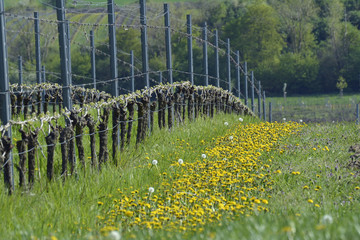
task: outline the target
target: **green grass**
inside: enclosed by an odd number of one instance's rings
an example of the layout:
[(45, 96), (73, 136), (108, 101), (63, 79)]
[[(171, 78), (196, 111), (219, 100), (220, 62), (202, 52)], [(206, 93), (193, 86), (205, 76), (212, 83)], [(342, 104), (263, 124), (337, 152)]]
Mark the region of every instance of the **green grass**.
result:
[[(152, 239), (239, 239), (240, 235), (244, 239), (357, 239), (360, 234), (360, 197), (358, 169), (347, 168), (351, 153), (348, 152), (349, 146), (359, 142), (359, 127), (353, 124), (341, 123), (337, 124), (312, 124), (303, 128), (297, 135), (283, 139), (273, 151), (261, 156), (262, 161), (272, 160), (270, 172), (281, 170), (280, 174), (273, 174), (274, 185), (269, 202), (269, 212), (256, 214), (248, 217), (243, 217), (230, 221), (225, 217), (219, 222), (205, 225), (204, 231), (177, 233), (158, 230), (142, 230), (123, 232), (123, 238)], [(98, 206), (97, 201), (105, 201), (110, 194), (115, 194), (118, 188), (129, 192), (133, 189), (145, 190), (150, 186), (160, 183), (157, 175), (143, 167), (148, 165), (152, 159), (158, 159), (159, 172), (166, 172), (169, 166), (179, 158), (189, 161), (197, 158), (207, 147), (212, 148), (216, 136), (222, 136), (237, 123), (237, 115), (218, 115), (214, 119), (200, 120), (185, 126), (176, 127), (172, 132), (165, 130), (156, 130), (146, 141), (135, 150), (127, 150), (121, 156), (123, 163), (121, 167), (105, 166), (101, 172), (94, 171), (78, 172), (78, 177), (71, 177), (64, 182), (60, 180), (48, 184), (43, 176), (30, 192), (18, 189), (13, 196), (7, 196), (1, 182), (0, 207), (3, 222), (0, 226), (0, 235), (7, 239), (28, 239), (34, 236), (44, 240), (56, 235), (57, 239), (107, 239), (99, 233), (100, 226), (97, 221), (97, 216), (102, 214), (108, 205)], [(193, 147), (192, 151), (179, 151), (183, 139)], [(245, 118), (244, 123), (257, 123), (256, 119)], [(231, 124), (227, 128), (224, 124), (225, 120)], [(303, 189), (306, 185), (310, 189)], [(314, 203), (309, 203), (310, 198)]]
[[(64, 183), (59, 179), (51, 183), (47, 183), (45, 173), (41, 171), (41, 180), (37, 171), (36, 183), (31, 191), (23, 190), (17, 187), (15, 195), (8, 197), (2, 183), (0, 185), (0, 209), (3, 219), (0, 229), (0, 236), (9, 239), (28, 239), (33, 236), (44, 238), (54, 235), (60, 239), (87, 239), (88, 235), (99, 235), (99, 227), (96, 216), (100, 215), (103, 210), (96, 203), (103, 200), (110, 194), (114, 194), (118, 188), (123, 189), (147, 189), (148, 184), (159, 182), (157, 175), (152, 172), (145, 170), (140, 166), (147, 166), (153, 158), (159, 160), (159, 171), (165, 171), (167, 167), (179, 158), (186, 160), (198, 158), (206, 147), (210, 147), (213, 139), (224, 134), (228, 128), (223, 121), (227, 121), (233, 126), (238, 120), (236, 115), (218, 115), (214, 119), (200, 120), (185, 126), (175, 127), (173, 131), (163, 130), (155, 130), (147, 140), (136, 149), (127, 150), (122, 154), (119, 167), (115, 167), (111, 164), (104, 166), (101, 172), (87, 170), (85, 173), (78, 168), (78, 176), (69, 177)], [(179, 139), (184, 140), (193, 146), (194, 152), (177, 152), (176, 146), (178, 145)], [(60, 166), (59, 154), (56, 167)], [(246, 119), (250, 122), (257, 121), (254, 119)]]
[[(172, 233), (164, 231), (155, 232), (146, 230), (135, 233), (128, 233), (125, 237), (135, 237), (141, 239), (180, 239), (184, 238), (191, 239), (317, 239), (358, 239), (360, 235), (360, 196), (359, 169), (347, 168), (351, 155), (348, 151), (349, 146), (359, 142), (359, 127), (353, 124), (315, 124), (307, 126), (297, 135), (284, 139), (275, 151), (261, 157), (265, 161), (272, 159), (271, 173), (279, 169), (281, 174), (275, 174), (273, 178), (275, 182), (273, 190), (268, 194), (272, 196), (269, 202), (269, 212), (247, 217), (243, 217), (230, 221), (226, 217), (218, 223), (205, 225), (203, 232)], [(314, 203), (308, 203), (309, 198)], [(300, 172), (300, 174), (293, 174), (293, 172)], [(310, 189), (303, 189), (307, 185)], [(328, 152), (325, 147), (329, 148)]]
[(301, 119), (307, 122), (311, 121), (320, 122), (354, 121), (356, 120), (355, 114), (356, 106), (360, 101), (360, 94), (352, 94), (350, 95), (344, 95), (342, 98), (338, 95), (326, 95), (310, 96), (292, 97), (288, 97), (285, 99), (281, 97), (277, 97), (267, 98), (266, 101), (272, 103), (273, 116), (273, 120), (279, 121), (285, 118), (288, 120), (298, 121)]

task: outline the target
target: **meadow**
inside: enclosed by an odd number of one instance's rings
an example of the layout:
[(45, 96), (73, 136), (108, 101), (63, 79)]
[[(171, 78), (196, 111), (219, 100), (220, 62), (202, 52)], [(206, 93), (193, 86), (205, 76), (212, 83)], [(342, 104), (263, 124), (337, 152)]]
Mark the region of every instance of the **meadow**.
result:
[(8, 196), (1, 182), (0, 209), (2, 216), (0, 235), (7, 239), (116, 239), (120, 235), (125, 239), (236, 239), (240, 237), (246, 239), (356, 239), (360, 234), (359, 204), (360, 188), (358, 181), (358, 169), (349, 166), (350, 158), (349, 147), (359, 142), (359, 128), (353, 123), (302, 124), (293, 122), (275, 123), (264, 123), (255, 118), (232, 115), (217, 115), (212, 119), (199, 119), (192, 123), (175, 127), (173, 131), (157, 130), (135, 150), (128, 150), (121, 156), (126, 164), (116, 167), (107, 164), (101, 171), (79, 171), (77, 176), (70, 177), (64, 183), (60, 180), (49, 183), (44, 178), (30, 190), (18, 189), (13, 196)]
[(328, 95), (300, 96), (293, 96), (285, 98), (281, 97), (268, 97), (266, 102), (272, 102), (273, 118), (274, 121), (282, 121), (283, 117), (289, 120), (297, 121), (301, 119), (307, 122), (329, 122), (336, 121), (334, 122), (350, 121), (354, 122), (356, 119), (356, 106), (360, 100), (360, 94), (347, 94), (341, 97), (337, 94), (330, 94)]

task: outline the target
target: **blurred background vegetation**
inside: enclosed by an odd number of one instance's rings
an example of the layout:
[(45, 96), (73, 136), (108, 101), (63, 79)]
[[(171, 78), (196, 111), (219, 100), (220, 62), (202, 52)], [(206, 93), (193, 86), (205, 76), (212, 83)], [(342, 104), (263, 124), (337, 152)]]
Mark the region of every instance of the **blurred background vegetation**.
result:
[[(222, 40), (231, 39), (232, 50), (240, 50), (242, 62), (246, 60), (250, 69), (255, 71), (255, 75), (270, 96), (282, 95), (283, 83), (287, 83), (287, 95), (306, 94), (331, 93), (339, 92), (337, 84), (339, 78), (343, 78), (348, 86), (342, 91), (355, 93), (360, 90), (360, 2), (356, 0), (226, 0), (203, 0), (179, 1), (169, 1), (173, 27), (186, 33), (186, 14), (192, 14), (194, 26), (202, 27), (205, 21), (211, 31), (218, 29)], [(13, 69), (17, 68), (17, 55), (23, 55), (25, 69), (31, 72), (35, 67), (34, 35), (8, 32), (10, 60)], [(88, 39), (75, 26), (72, 30), (72, 72), (78, 75), (90, 77), (90, 60)], [(5, 7), (7, 12), (26, 14), (32, 17), (33, 11), (39, 11), (41, 18), (56, 19), (56, 15), (49, 5), (54, 4), (54, 0), (26, 0), (16, 1), (5, 0)], [(48, 37), (42, 37), (42, 60), (48, 71), (59, 72), (59, 58), (56, 25), (51, 25), (52, 29), (44, 24), (41, 28), (42, 33), (55, 36), (51, 42)], [(139, 29), (122, 29), (117, 29), (117, 45), (119, 52), (118, 58), (129, 63), (130, 58), (127, 53), (134, 49), (136, 58), (141, 60), (140, 33)], [(156, 30), (150, 29), (149, 34), (150, 68), (154, 70), (165, 70), (165, 46), (163, 29)], [(75, 1), (67, 1), (67, 18), (75, 22), (107, 23), (106, 14), (102, 13), (103, 17), (94, 17), (94, 14), (89, 14), (91, 6), (82, 7)], [(187, 71), (187, 40), (185, 35), (172, 33), (174, 69)], [(110, 79), (108, 56), (97, 54), (97, 75), (100, 80)], [(194, 60), (195, 72), (202, 73), (202, 44), (197, 42), (194, 46)], [(7, 27), (13, 30), (20, 28), (28, 32), (33, 32), (33, 22), (8, 20)], [(103, 33), (96, 34), (96, 47), (103, 52), (108, 53), (106, 28)], [(139, 19), (131, 15), (117, 18), (117, 24), (139, 24)], [(209, 74), (214, 76), (214, 50), (209, 47)], [(126, 1), (114, 0), (119, 8), (138, 5), (138, 1)], [(129, 76), (129, 66), (119, 63), (119, 77)], [(148, 0), (148, 7), (161, 10), (163, 1)], [(89, 82), (87, 78), (73, 77), (73, 84)], [(174, 73), (175, 81), (188, 80), (186, 75)], [(163, 18), (160, 17), (150, 25), (163, 26)], [(17, 75), (15, 69), (11, 75), (11, 81), (16, 83)], [(225, 69), (226, 65), (225, 58), (222, 53), (221, 69)], [(130, 89), (130, 81), (121, 84), (122, 88)], [(28, 81), (34, 81), (35, 74), (27, 74)], [(194, 83), (201, 84), (203, 80), (197, 77)], [(201, 36), (201, 30), (194, 31), (194, 35)], [(136, 61), (136, 66), (141, 70), (141, 61)], [(137, 89), (144, 86), (141, 82), (137, 81)], [(226, 71), (222, 71), (222, 78), (226, 80)], [(60, 81), (49, 76), (47, 80)], [(101, 6), (103, 13), (106, 6)], [(75, 8), (77, 13), (70, 13)], [(208, 40), (213, 42), (211, 35)]]

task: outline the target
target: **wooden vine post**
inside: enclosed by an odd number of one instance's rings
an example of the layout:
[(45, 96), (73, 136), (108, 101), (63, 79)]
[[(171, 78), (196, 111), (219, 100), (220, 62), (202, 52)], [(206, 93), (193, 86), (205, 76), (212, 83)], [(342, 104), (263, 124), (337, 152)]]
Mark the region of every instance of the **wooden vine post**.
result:
[(27, 136), (28, 142), (27, 141), (28, 147), (28, 170), (29, 172), (28, 179), (30, 187), (32, 187), (34, 183), (35, 177), (35, 156), (37, 143), (38, 135), (40, 129), (38, 128), (33, 131), (30, 130)]
[(119, 132), (120, 114), (120, 108), (118, 105), (118, 103), (114, 103), (112, 106), (112, 125), (113, 123), (112, 132), (112, 155), (113, 161), (117, 166), (117, 159), (116, 155), (118, 146), (119, 138)]
[(7, 188), (10, 195), (13, 193), (13, 187), (12, 182), (13, 184), (12, 173), (12, 165), (10, 156), (13, 146), (11, 142), (11, 138), (7, 136), (3, 136), (0, 140), (1, 141), (0, 148), (0, 162), (1, 166), (3, 166), (4, 177), (4, 181), (5, 185)]
[(49, 132), (48, 136), (45, 137), (46, 143), (48, 147), (47, 148), (47, 177), (50, 182), (54, 177), (54, 155), (56, 143), (59, 136), (59, 130), (58, 128), (53, 126), (49, 123)]
[(96, 152), (96, 145), (95, 130), (96, 132), (95, 122), (91, 115), (86, 115), (85, 117), (87, 122), (87, 126), (89, 129), (90, 142), (91, 158), (91, 165), (92, 167), (96, 167), (98, 166)]
[(24, 153), (26, 150), (27, 140), (27, 136), (24, 131), (20, 131), (20, 132), (22, 136), (22, 140), (17, 141), (16, 144), (17, 149), (19, 154), (19, 166), (17, 166), (17, 170), (19, 171), (19, 183), (20, 187), (24, 187), (26, 185), (26, 181), (25, 174), (26, 170), (25, 166), (26, 162), (26, 154)]
[(107, 129), (110, 112), (110, 111), (109, 107), (104, 107), (103, 112), (103, 113), (100, 118), (102, 118), (98, 127), (99, 133), (99, 139), (100, 143), (99, 148), (99, 167), (100, 169), (102, 164), (107, 162), (108, 158), (108, 149), (107, 145), (108, 139), (108, 129)]
[(131, 140), (132, 130), (134, 114), (134, 103), (135, 105), (134, 101), (129, 101), (127, 107), (129, 112), (128, 123), (127, 133), (127, 137), (126, 141), (129, 146)]

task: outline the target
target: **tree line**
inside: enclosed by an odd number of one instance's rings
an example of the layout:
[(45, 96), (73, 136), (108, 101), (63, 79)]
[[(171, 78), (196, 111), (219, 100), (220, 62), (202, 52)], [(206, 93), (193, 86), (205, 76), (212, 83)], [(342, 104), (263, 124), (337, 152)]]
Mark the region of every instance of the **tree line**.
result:
[[(288, 95), (299, 94), (332, 93), (338, 91), (339, 86), (346, 87), (345, 92), (356, 92), (360, 90), (360, 55), (360, 1), (356, 0), (234, 0), (217, 1), (201, 0), (194, 3), (188, 4), (186, 9), (172, 7), (171, 12), (177, 14), (185, 24), (185, 14), (196, 12), (193, 23), (201, 28), (206, 21), (210, 30), (218, 29), (222, 39), (231, 38), (231, 49), (240, 51), (241, 61), (247, 61), (250, 70), (254, 70), (256, 78), (261, 82), (265, 90), (272, 96), (282, 94), (284, 83), (287, 84)], [(129, 62), (128, 54), (132, 49), (137, 58), (141, 59), (140, 33), (139, 29), (117, 29), (117, 36), (118, 58)], [(165, 51), (165, 46), (162, 33), (149, 31), (149, 48), (150, 68), (156, 70), (166, 70)], [(187, 37), (174, 32), (172, 39), (174, 69), (187, 71)], [(90, 77), (90, 57), (88, 48), (73, 48), (72, 57), (72, 72), (81, 75)], [(109, 62), (107, 55), (97, 54), (97, 75), (100, 80), (110, 79), (108, 68)], [(41, 53), (47, 55), (46, 67), (51, 71), (59, 70), (59, 62), (55, 51), (48, 48)], [(194, 72), (202, 73), (202, 44), (197, 42), (194, 46)], [(209, 75), (214, 74), (214, 50), (209, 47)], [(129, 66), (119, 63), (119, 77), (129, 75)], [(107, 39), (102, 42), (98, 42), (96, 48), (103, 52), (108, 53)], [(173, 77), (177, 80), (187, 80), (187, 75), (175, 72)], [(73, 84), (83, 83), (90, 80), (74, 77)], [(122, 88), (129, 89), (131, 83), (127, 81), (120, 84)], [(202, 77), (195, 77), (195, 84), (202, 84)], [(226, 56), (222, 54), (224, 65), (219, 67), (226, 68)], [(143, 85), (139, 79), (135, 85), (140, 89)], [(141, 61), (136, 61), (137, 68), (141, 69)], [(226, 80), (226, 70), (221, 77)], [(159, 24), (163, 25), (163, 21), (160, 17)], [(27, 60), (33, 62), (34, 56)], [(157, 81), (157, 75), (151, 77)], [(24, 44), (23, 51), (28, 51)], [(198, 31), (195, 35), (202, 36)]]

